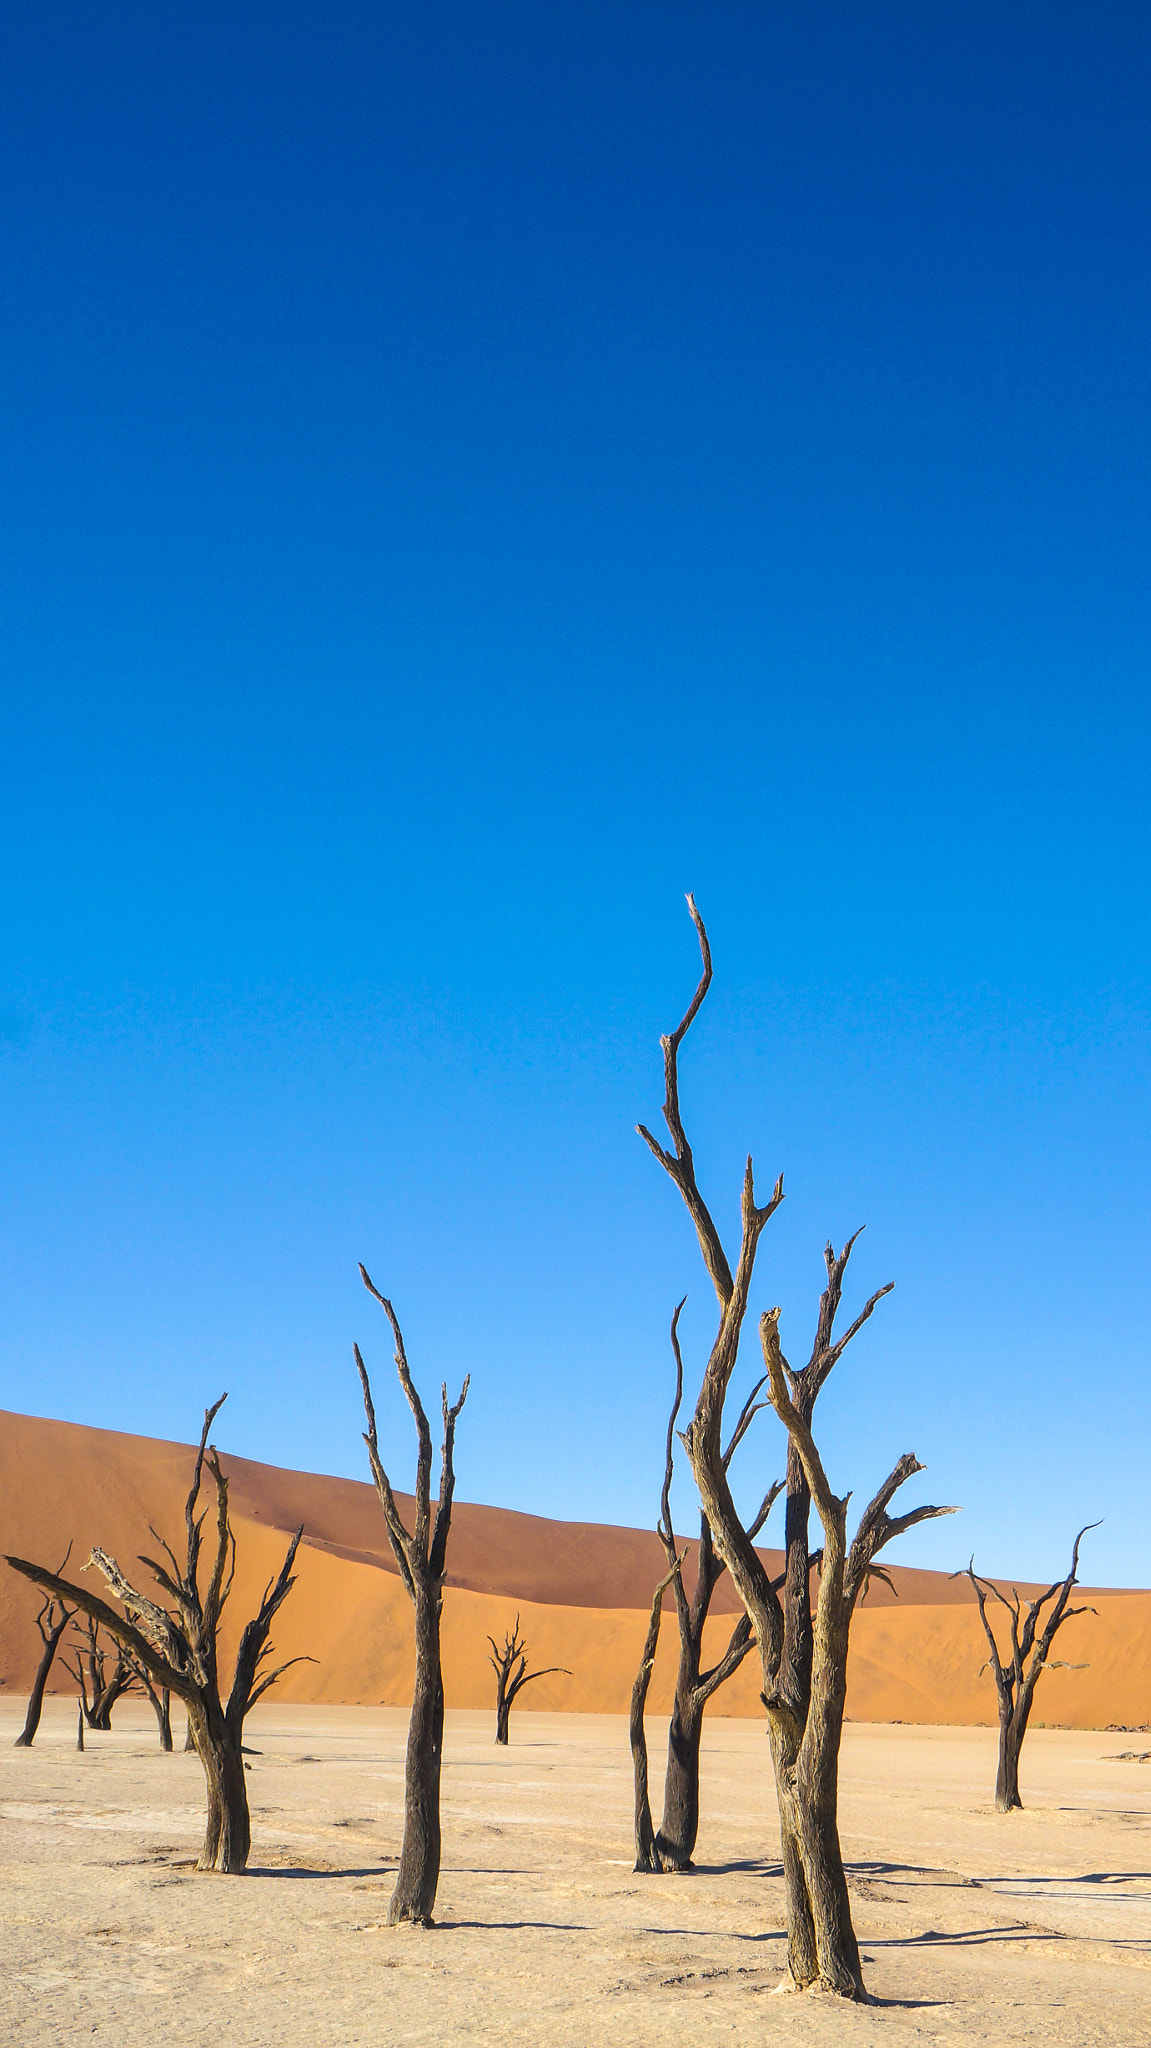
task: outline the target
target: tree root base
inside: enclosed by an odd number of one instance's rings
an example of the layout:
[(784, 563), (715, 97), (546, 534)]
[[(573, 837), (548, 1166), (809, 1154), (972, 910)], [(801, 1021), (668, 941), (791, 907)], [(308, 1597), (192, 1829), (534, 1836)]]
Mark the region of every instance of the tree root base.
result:
[(817, 1976), (804, 1985), (798, 1983), (789, 1969), (785, 1973), (779, 1984), (775, 1986), (769, 1996), (801, 1996), (811, 1998), (825, 1998), (839, 2003), (848, 2002), (866, 2005), (875, 2003), (870, 1994), (862, 1987), (849, 1990), (839, 1990)]

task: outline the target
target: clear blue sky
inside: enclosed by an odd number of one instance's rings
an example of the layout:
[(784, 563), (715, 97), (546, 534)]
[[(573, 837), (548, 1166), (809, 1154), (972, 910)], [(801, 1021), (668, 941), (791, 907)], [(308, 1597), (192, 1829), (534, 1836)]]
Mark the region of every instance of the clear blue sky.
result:
[[(929, 1464), (929, 1492), (967, 1510), (901, 1546), (904, 1561), (1055, 1574), (1079, 1523), (1107, 1516), (1083, 1552), (1089, 1578), (1149, 1583), (1148, 658), (1151, 651), (1151, 12), (1143, 5), (527, 6), (255, 5), (12, 8), (0, 28), (0, 604), (2, 608), (0, 1406), (184, 1439), (226, 1385), (220, 1443), (252, 1457), (366, 1476), (351, 1340), (372, 1364), (388, 1464), (409, 1485), (413, 1436), (357, 1259), (396, 1300), (420, 1385), (474, 1375), (457, 1454), (461, 1495), (569, 1517), (651, 1522), (659, 1485), (671, 1307), (683, 1290), (689, 1378), (704, 1360), (714, 1306), (679, 1200), (632, 1131), (662, 1100), (658, 1035), (680, 1016), (698, 967), (682, 892), (693, 887), (712, 931), (718, 980), (683, 1056), (683, 1099), (704, 1186), (732, 1231), (743, 1153), (789, 1190), (762, 1243), (756, 1309), (780, 1300), (788, 1350), (810, 1344), (825, 1242), (865, 1222), (851, 1298), (897, 1283), (820, 1403), (832, 1483), (863, 1498), (907, 1447)], [(763, 1417), (740, 1465), (746, 1499), (781, 1467), (780, 1432)]]

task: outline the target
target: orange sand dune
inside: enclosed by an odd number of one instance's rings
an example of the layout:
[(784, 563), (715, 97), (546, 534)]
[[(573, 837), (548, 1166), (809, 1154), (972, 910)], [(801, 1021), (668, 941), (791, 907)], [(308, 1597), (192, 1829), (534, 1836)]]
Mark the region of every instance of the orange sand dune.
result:
[[(553, 1521), (459, 1502), (454, 1512), (443, 1638), (447, 1698), (454, 1707), (487, 1707), (493, 1698), (487, 1635), (502, 1636), (518, 1609), (534, 1666), (566, 1665), (572, 1675), (541, 1678), (526, 1697), (537, 1710), (625, 1712), (663, 1553), (651, 1532)], [(279, 1617), (275, 1640), (281, 1657), (307, 1653), (318, 1661), (289, 1671), (280, 1688), (284, 1700), (401, 1704), (411, 1697), (411, 1612), (389, 1555), (375, 1492), (365, 1483), (285, 1471), (226, 1456), (238, 1557), (236, 1583), (226, 1620), (235, 1635), (282, 1559), (287, 1532), (305, 1522), (296, 1589)], [(0, 1550), (57, 1566), (72, 1540), (71, 1574), (99, 1541), (131, 1575), (138, 1552), (155, 1552), (150, 1523), (180, 1552), (184, 1505), (194, 1453), (186, 1446), (0, 1412)], [(878, 1583), (854, 1621), (848, 1713), (858, 1720), (969, 1723), (995, 1721), (994, 1693), (988, 1676), (977, 1676), (986, 1648), (966, 1582), (896, 1566), (899, 1599)], [(1070, 1623), (1059, 1648), (1087, 1671), (1055, 1671), (1043, 1681), (1035, 1718), (1067, 1727), (1140, 1725), (1151, 1719), (1151, 1593), (1091, 1593), (1099, 1613)], [(6, 1568), (0, 1571), (0, 1687), (26, 1690), (38, 1655), (34, 1590)], [(759, 1715), (759, 1664), (752, 1655), (716, 1700), (713, 1712)], [(668, 1613), (649, 1700), (656, 1713), (671, 1704), (676, 1628)], [(721, 1580), (709, 1647), (718, 1650), (730, 1632), (735, 1605), (729, 1584)], [(58, 1669), (57, 1690), (72, 1689)], [(764, 1552), (776, 1571), (779, 1553)]]

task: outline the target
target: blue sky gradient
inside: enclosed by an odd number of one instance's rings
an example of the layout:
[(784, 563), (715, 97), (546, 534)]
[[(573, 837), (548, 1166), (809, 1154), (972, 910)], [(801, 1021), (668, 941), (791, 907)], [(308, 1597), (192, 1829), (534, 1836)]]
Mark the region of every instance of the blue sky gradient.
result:
[[(398, 1484), (410, 1480), (412, 1437), (358, 1258), (397, 1302), (419, 1384), (474, 1375), (457, 1451), (462, 1495), (558, 1515), (650, 1523), (658, 1503), (672, 1305), (684, 1290), (687, 1373), (698, 1375), (715, 1318), (686, 1216), (632, 1129), (659, 1116), (659, 1033), (679, 1019), (698, 968), (682, 892), (693, 887), (714, 940), (717, 984), (683, 1054), (683, 1101), (704, 1187), (733, 1232), (743, 1153), (789, 1190), (762, 1243), (756, 1308), (780, 1301), (790, 1350), (810, 1344), (825, 1242), (864, 1223), (851, 1298), (897, 1283), (820, 1401), (830, 1477), (862, 1499), (908, 1447), (965, 1513), (904, 1543), (903, 1561), (1052, 1575), (1081, 1522), (1107, 1516), (1083, 1556), (1092, 1579), (1151, 1582), (1148, 1434), (1149, 443), (1151, 439), (1151, 16), (1140, 6), (577, 8), (246, 5), (24, 9), (1, 27), (0, 605), (5, 715), (0, 790), (0, 1405), (181, 1438), (226, 1384), (221, 1443), (252, 1457), (365, 1476), (352, 1337), (374, 1366), (383, 1449)], [(740, 1468), (748, 1502), (781, 1466), (779, 1432), (762, 1417)]]

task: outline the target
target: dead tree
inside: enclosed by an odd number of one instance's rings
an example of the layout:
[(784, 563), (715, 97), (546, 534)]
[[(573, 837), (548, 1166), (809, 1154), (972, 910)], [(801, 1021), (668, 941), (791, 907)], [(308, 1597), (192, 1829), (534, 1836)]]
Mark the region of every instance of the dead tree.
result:
[(660, 1869), (655, 1852), (655, 1837), (651, 1814), (649, 1787), (649, 1766), (644, 1719), (646, 1702), (659, 1636), (663, 1597), (681, 1563), (678, 1557), (654, 1590), (648, 1628), (640, 1664), (631, 1694), (629, 1730), (635, 1787), (635, 1814), (636, 1872), (648, 1873)]
[(388, 1925), (408, 1922), (430, 1927), (437, 1889), (441, 1851), (440, 1796), (444, 1710), (440, 1631), (447, 1548), (454, 1490), (454, 1434), (471, 1379), (465, 1376), (458, 1401), (449, 1407), (446, 1384), (442, 1388), (443, 1439), (438, 1503), (433, 1523), (430, 1501), (432, 1446), (428, 1420), (410, 1374), (401, 1329), (391, 1302), (379, 1294), (362, 1263), (359, 1269), (365, 1286), (383, 1308), (393, 1331), (397, 1372), (416, 1425), (418, 1445), (414, 1529), (407, 1532), (379, 1455), (375, 1414), (368, 1376), (358, 1345), (354, 1347), (368, 1425), (364, 1438), (397, 1569), (414, 1608), (415, 1679), (405, 1767), (405, 1819), (400, 1865), (388, 1912)]
[[(29, 1698), (23, 1730), (13, 1746), (31, 1748), (40, 1722), (45, 1689), (58, 1646), (75, 1614), (75, 1608), (69, 1608), (51, 1595), (47, 1594), (35, 1619), (43, 1647)], [(62, 1574), (67, 1564), (71, 1548), (70, 1544), (59, 1569)]]
[(77, 1621), (75, 1629), (83, 1646), (76, 1649), (73, 1663), (65, 1662), (64, 1667), (79, 1685), (82, 1712), (89, 1729), (98, 1732), (110, 1732), (112, 1710), (119, 1698), (132, 1689), (136, 1680), (136, 1672), (128, 1652), (117, 1642), (114, 1661), (106, 1645), (100, 1641), (99, 1624), (87, 1615), (83, 1626)]
[[(980, 1671), (990, 1667), (997, 1687), (1000, 1735), (995, 1807), (1001, 1813), (1023, 1808), (1018, 1785), (1019, 1757), (1029, 1721), (1037, 1682), (1045, 1669), (1085, 1669), (1048, 1656), (1055, 1637), (1065, 1622), (1085, 1613), (1097, 1613), (1093, 1607), (1071, 1608), (1068, 1603), (1077, 1580), (1079, 1548), (1083, 1535), (1100, 1524), (1086, 1525), (1075, 1538), (1070, 1572), (1030, 1604), (1024, 1617), (1018, 1592), (1013, 1587), (1011, 1601), (992, 1583), (974, 1574), (973, 1557), (966, 1571), (974, 1588), (991, 1655)], [(986, 1595), (992, 1594), (1008, 1612), (1012, 1652), (1006, 1665), (1001, 1658), (986, 1609)], [(1052, 1600), (1056, 1602), (1040, 1632), (1041, 1610)]]
[(526, 1644), (519, 1636), (519, 1613), (510, 1636), (506, 1632), (503, 1648), (498, 1647), (494, 1638), (489, 1635), (487, 1639), (491, 1645), (492, 1655), (489, 1660), (496, 1674), (497, 1683), (495, 1744), (508, 1746), (510, 1713), (515, 1700), (525, 1685), (545, 1676), (560, 1673), (571, 1675), (566, 1667), (549, 1667), (528, 1673), (526, 1662)]
[[(675, 1695), (669, 1727), (663, 1815), (658, 1833), (652, 1829), (650, 1810), (644, 1811), (648, 1771), (646, 1741), (641, 1718), (638, 1743), (632, 1728), (632, 1750), (636, 1798), (637, 1871), (680, 1872), (691, 1869), (699, 1822), (700, 1745), (706, 1704), (741, 1664), (754, 1643), (747, 1613), (739, 1615), (723, 1657), (707, 1670), (701, 1669), (703, 1633), (714, 1589), (726, 1567), (714, 1543), (707, 1515), (701, 1512), (696, 1581), (690, 1600), (685, 1589), (670, 1507), (675, 1425), (682, 1399), (683, 1367), (677, 1331), (683, 1300), (672, 1315), (671, 1340), (676, 1369), (676, 1388), (667, 1430), (664, 1479), (658, 1532), (669, 1568), (661, 1587), (673, 1586), (679, 1633), (679, 1657)], [(756, 1403), (765, 1381), (761, 1378), (748, 1397), (724, 1456), (725, 1470), (761, 1404)], [(643, 1703), (658, 1640), (662, 1600), (654, 1600), (637, 1686), (643, 1677)], [(747, 1533), (753, 1543), (783, 1486), (779, 1481), (770, 1488)]]
[[(898, 1487), (921, 1468), (912, 1456), (903, 1457), (865, 1512), (849, 1552), (845, 1544), (846, 1503), (830, 1495), (808, 1426), (816, 1397), (833, 1367), (888, 1288), (871, 1298), (842, 1337), (833, 1333), (853, 1237), (838, 1257), (827, 1247), (828, 1285), (822, 1297), (811, 1361), (794, 1373), (779, 1352), (777, 1310), (762, 1320), (761, 1333), (771, 1401), (789, 1433), (783, 1589), (773, 1586), (732, 1502), (722, 1448), (723, 1404), (737, 1359), (760, 1234), (784, 1196), (781, 1176), (767, 1204), (757, 1206), (750, 1156), (743, 1178), (740, 1244), (734, 1274), (699, 1185), (678, 1102), (678, 1050), (710, 987), (713, 965), (704, 924), (690, 895), (687, 902), (700, 942), (703, 974), (678, 1030), (664, 1038), (665, 1120), (675, 1149), (669, 1152), (641, 1125), (640, 1133), (677, 1187), (687, 1207), (719, 1305), (719, 1325), (684, 1441), (717, 1548), (729, 1568), (758, 1646), (779, 1810), (787, 1911), (789, 1976), (797, 1988), (818, 1982), (832, 1992), (861, 2000), (865, 1995), (837, 1829), (838, 1755), (846, 1693), (846, 1658), (850, 1619), (880, 1549), (903, 1529), (946, 1510), (926, 1506), (892, 1519), (886, 1509)], [(820, 1587), (814, 1620), (810, 1600), (809, 1514), (813, 1492), (825, 1535)]]
[[(268, 1585), (256, 1614), (241, 1633), (230, 1694), (225, 1705), (219, 1689), (217, 1634), (235, 1571), (235, 1545), (228, 1514), (228, 1483), (207, 1435), (226, 1395), (206, 1412), (186, 1509), (186, 1562), (183, 1569), (164, 1540), (153, 1530), (168, 1563), (140, 1557), (169, 1601), (164, 1608), (131, 1586), (114, 1559), (97, 1547), (88, 1561), (98, 1567), (124, 1611), (120, 1613), (94, 1593), (71, 1584), (34, 1563), (8, 1556), (9, 1565), (59, 1599), (67, 1600), (107, 1631), (147, 1672), (153, 1684), (184, 1701), (206, 1780), (208, 1809), (205, 1839), (197, 1867), (204, 1871), (239, 1872), (245, 1869), (250, 1849), (250, 1822), (242, 1750), (244, 1717), (290, 1665), (306, 1660), (294, 1657), (270, 1672), (260, 1669), (271, 1652), (270, 1624), (295, 1582), (291, 1571), (303, 1528), (295, 1531), (277, 1579)], [(201, 1536), (208, 1510), (196, 1513), (205, 1462), (215, 1484), (216, 1542), (209, 1583), (203, 1596), (199, 1586)]]
[[(134, 1679), (146, 1695), (156, 1717), (160, 1749), (164, 1753), (173, 1753), (173, 1744), (171, 1721), (171, 1694), (169, 1688), (155, 1686), (145, 1667), (136, 1661), (133, 1665)], [(191, 1747), (196, 1747), (193, 1740)]]

